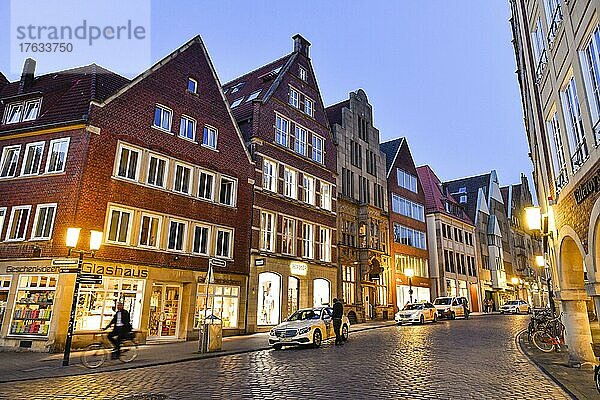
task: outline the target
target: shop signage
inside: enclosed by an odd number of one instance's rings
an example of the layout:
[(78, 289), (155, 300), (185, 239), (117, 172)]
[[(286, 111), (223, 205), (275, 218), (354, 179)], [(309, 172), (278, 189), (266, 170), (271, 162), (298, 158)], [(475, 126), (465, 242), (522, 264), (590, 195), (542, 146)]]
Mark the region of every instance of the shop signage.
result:
[(62, 259), (53, 259), (52, 261), (52, 265), (60, 267), (75, 266), (75, 268), (78, 264), (78, 259), (76, 258), (64, 258)]
[(6, 266), (6, 273), (57, 273), (59, 268), (55, 266)]
[(304, 263), (296, 262), (291, 262), (290, 265), (290, 270), (291, 274), (298, 275), (306, 276), (307, 275), (308, 265)]
[(78, 271), (78, 266), (76, 265), (74, 266), (61, 266), (60, 269), (60, 273), (77, 273)]
[(258, 266), (264, 266), (265, 264), (265, 259), (263, 258), (259, 258), (261, 259), (255, 259), (255, 265)]
[(209, 261), (209, 265), (211, 265), (214, 267), (222, 267), (222, 268), (226, 267), (226, 261), (222, 259), (216, 258), (210, 258)]
[(93, 263), (87, 262), (83, 262), (81, 273), (87, 274), (105, 275), (119, 277), (147, 278), (149, 274), (148, 268), (133, 266), (109, 265), (101, 265)]
[(600, 168), (593, 176), (583, 183), (576, 188), (574, 192), (575, 199), (577, 204), (581, 204), (586, 198), (593, 194), (600, 192)]
[(94, 274), (82, 273), (80, 276), (80, 283), (85, 284), (102, 284), (102, 275)]

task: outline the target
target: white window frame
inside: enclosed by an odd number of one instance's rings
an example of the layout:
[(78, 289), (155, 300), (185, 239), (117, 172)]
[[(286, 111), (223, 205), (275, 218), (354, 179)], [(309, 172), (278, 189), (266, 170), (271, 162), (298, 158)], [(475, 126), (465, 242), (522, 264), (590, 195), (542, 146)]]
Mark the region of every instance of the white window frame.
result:
[(304, 108), (305, 114), (309, 115), (310, 117), (314, 117), (314, 106), (315, 102), (311, 99), (306, 96), (305, 95)]
[[(132, 181), (138, 181), (139, 177), (139, 174), (142, 158), (143, 153), (141, 149), (120, 143), (118, 144), (117, 150), (115, 170), (114, 176), (121, 179)], [(122, 153), (125, 150), (129, 151), (129, 155), (126, 162), (127, 164), (125, 170), (125, 176), (119, 175), (121, 164)], [(137, 153), (137, 158), (135, 168), (134, 177), (129, 177), (128, 173), (131, 161), (131, 153)]]
[[(192, 190), (194, 174), (194, 168), (187, 164), (180, 162), (176, 162), (173, 171), (173, 175), (172, 188), (173, 192), (186, 195), (190, 195)], [(182, 172), (184, 168), (189, 170), (189, 175), (188, 190), (186, 191), (176, 189), (177, 173), (177, 168), (182, 166)], [(182, 180), (185, 175), (186, 174), (182, 173)], [(182, 189), (183, 187), (183, 179), (182, 181)]]
[(596, 136), (596, 142), (599, 141), (598, 135), (600, 132), (600, 26), (597, 26), (592, 33), (588, 41), (584, 47), (579, 53), (585, 85), (587, 101), (590, 112), (590, 116), (593, 129)]
[[(124, 245), (129, 245), (131, 242), (131, 237), (133, 222), (135, 214), (134, 210), (116, 206), (109, 206), (107, 214), (105, 240), (106, 243)], [(125, 242), (110, 239), (111, 224), (112, 220), (112, 214), (114, 210), (121, 213), (119, 217), (118, 225), (116, 231), (118, 240), (119, 233), (121, 226), (122, 221), (121, 220), (123, 213), (128, 213), (130, 216), (128, 223), (126, 234), (126, 238)]]
[[(148, 158), (148, 164), (146, 180), (146, 184), (153, 187), (161, 188), (165, 189), (167, 185), (168, 180), (169, 168), (169, 159), (160, 155), (153, 153), (149, 153)], [(164, 161), (165, 163), (163, 175), (163, 181), (162, 185), (158, 185), (155, 183), (151, 183), (149, 181), (151, 174), (151, 164), (152, 158), (158, 159), (156, 172), (158, 172), (158, 166), (160, 165), (160, 161)], [(154, 175), (155, 182), (156, 182), (156, 173)]]
[[(198, 81), (190, 77), (188, 77), (188, 81), (187, 90), (189, 93), (197, 94), (198, 85)], [(190, 83), (193, 83), (194, 90), (190, 90)]]
[[(162, 225), (163, 219), (160, 215), (158, 215), (146, 212), (142, 212), (140, 217), (139, 224), (138, 246), (143, 248), (156, 249), (160, 248), (161, 242)], [(156, 245), (154, 246), (147, 244), (142, 244), (142, 235), (143, 229), (142, 231), (143, 222), (145, 217), (152, 219), (157, 219), (158, 221), (157, 231), (156, 238)]]
[[(218, 145), (218, 129), (215, 127), (209, 125), (205, 125), (203, 129), (202, 144), (202, 146), (206, 147), (210, 149), (216, 150)], [(205, 142), (205, 132), (207, 132), (207, 142)]]
[(300, 95), (299, 91), (295, 89), (292, 87), (290, 87), (289, 96), (289, 104), (294, 107), (294, 108), (299, 109), (299, 99)]
[[(43, 99), (39, 98), (38, 99), (30, 100), (25, 102), (24, 105), (21, 116), (21, 121), (25, 122), (26, 121), (31, 121), (37, 119), (38, 116), (41, 109), (41, 104), (42, 100)], [(27, 116), (27, 111), (30, 105), (37, 105), (35, 113), (35, 115), (28, 117)]]
[(1, 236), (3, 229), (5, 221), (6, 221), (7, 207), (0, 207), (0, 242), (1, 240)]
[[(26, 144), (22, 164), (21, 172), (21, 176), (32, 176), (39, 175), (42, 162), (45, 143), (43, 140), (38, 142), (34, 142)], [(28, 173), (25, 172), (29, 151), (36, 147), (41, 147), (41, 151), (38, 162), (36, 168), (32, 171)]]
[[(241, 97), (232, 102), (230, 108), (232, 109), (240, 105), (243, 101), (244, 97)], [(232, 91), (233, 94), (236, 91), (235, 88)]]
[(551, 113), (550, 119), (546, 121), (548, 138), (552, 160), (553, 177), (555, 184), (556, 193), (559, 193), (562, 188), (568, 183), (568, 176), (562, 141), (561, 132), (559, 121), (558, 111), (554, 110)]
[[(198, 173), (198, 197), (201, 199), (209, 201), (214, 201), (215, 197), (216, 180), (216, 176), (214, 173), (204, 170), (200, 169)], [(212, 181), (210, 187), (210, 197), (205, 197), (203, 192), (202, 196), (200, 192), (201, 188), (200, 184), (202, 175), (203, 174), (212, 178)]]
[[(228, 259), (233, 259), (233, 250), (234, 234), (234, 230), (229, 228), (219, 227), (215, 227), (215, 247), (214, 251), (215, 257), (223, 258)], [(228, 253), (229, 253), (227, 256), (219, 254), (217, 246), (218, 246), (218, 238), (220, 232), (229, 232)]]
[[(4, 179), (11, 178), (15, 177), (18, 171), (18, 163), (21, 149), (21, 145), (11, 145), (7, 146), (3, 146), (2, 155), (0, 159), (0, 173), (1, 173), (5, 163), (7, 162), (8, 154), (10, 150), (15, 150), (16, 148), (16, 153), (13, 153), (13, 156), (9, 162), (12, 166), (14, 160), (14, 170), (13, 174), (9, 174), (5, 176), (0, 176), (0, 179)], [(11, 168), (9, 165), (8, 172), (10, 172)], [(16, 154), (16, 161), (15, 159)]]
[[(5, 113), (3, 117), (3, 124), (11, 124), (35, 120), (39, 115), (41, 108), (42, 98), (32, 99), (32, 100), (16, 102), (8, 104), (5, 109)], [(8, 117), (10, 113), (14, 108), (21, 108), (18, 114), (18, 118), (12, 121), (8, 121)], [(37, 105), (35, 115), (30, 117), (26, 118), (26, 112), (31, 105)]]
[(276, 215), (272, 213), (265, 211), (261, 211), (260, 222), (260, 250), (270, 252), (274, 252), (275, 250), (276, 222)]
[[(304, 156), (307, 156), (307, 148), (308, 130), (305, 128), (296, 124), (295, 129), (295, 143), (294, 148), (295, 152)], [(304, 140), (298, 140), (301, 136)], [(302, 146), (302, 152), (301, 149), (299, 144), (303, 145)]]
[(284, 195), (293, 199), (297, 199), (297, 180), (298, 172), (286, 166), (284, 168)]
[[(192, 254), (203, 255), (207, 256), (210, 255), (211, 248), (212, 242), (212, 228), (209, 224), (195, 223), (194, 222), (193, 226), (191, 246), (190, 250)], [(195, 252), (194, 247), (196, 239), (196, 228), (207, 228), (206, 245), (206, 252)]]
[[(168, 218), (168, 228), (166, 236), (166, 249), (171, 252), (185, 253), (187, 249), (187, 242), (188, 236), (189, 222), (185, 220), (181, 220), (176, 218)], [(184, 225), (183, 232), (183, 237), (181, 240), (181, 251), (176, 248), (178, 237), (176, 233), (175, 242), (175, 248), (169, 248), (170, 243), (171, 233), (171, 223), (182, 224)]]
[[(3, 119), (3, 123), (6, 124), (11, 124), (20, 122), (22, 118), (24, 110), (24, 103), (22, 102), (17, 102), (15, 103), (7, 104), (5, 108), (5, 113)], [(10, 116), (12, 110), (16, 108), (20, 108), (20, 111), (18, 113), (18, 118), (15, 119), (17, 120), (10, 121), (8, 120), (9, 114)]]
[(314, 259), (314, 225), (309, 223), (303, 223), (302, 228), (302, 257), (305, 258)]
[[(180, 123), (180, 127), (178, 135), (180, 138), (194, 142), (196, 141), (196, 128), (197, 124), (195, 119), (185, 114), (181, 116)], [(191, 137), (189, 137), (189, 123), (191, 123), (192, 128)], [(181, 131), (184, 130), (184, 132)]]
[(565, 124), (567, 128), (567, 135), (571, 159), (571, 165), (574, 171), (578, 170), (588, 158), (589, 156), (585, 139), (585, 132), (583, 128), (581, 111), (574, 76), (572, 76), (563, 87), (561, 91), (561, 99), (565, 120)]
[(299, 78), (304, 81), (306, 82), (307, 80), (307, 70), (301, 66), (299, 66)]
[[(62, 138), (51, 140), (48, 147), (48, 151), (45, 169), (45, 173), (48, 174), (61, 173), (65, 171), (67, 163), (70, 143), (70, 137)], [(50, 171), (51, 164), (50, 163), (54, 148), (54, 145), (62, 143), (62, 142), (66, 142), (66, 146), (64, 160), (62, 169)]]
[[(325, 142), (324, 138), (318, 135), (313, 133), (312, 136), (312, 159), (317, 162), (321, 164), (324, 164), (324, 148)], [(316, 144), (320, 142), (320, 149)]]
[(277, 163), (270, 159), (264, 158), (263, 161), (263, 189), (276, 193), (277, 193), (278, 179), (278, 167)]
[[(31, 233), (31, 240), (47, 240), (51, 239), (53, 231), (54, 224), (56, 217), (57, 207), (57, 203), (47, 203), (45, 204), (40, 204), (36, 205), (36, 210), (33, 222), (34, 221)], [(54, 209), (51, 222), (50, 220), (49, 234), (46, 236), (35, 236), (39, 223), (40, 213), (42, 209)], [(44, 222), (48, 221), (46, 219)]]
[[(282, 228), (281, 253), (289, 255), (295, 255), (296, 239), (296, 220), (292, 218), (288, 217), (282, 217)], [(288, 238), (290, 242), (290, 247), (286, 250), (284, 244)]]
[(320, 182), (320, 208), (330, 211), (331, 211), (332, 207), (332, 185), (328, 183), (321, 181)]
[[(221, 175), (219, 182), (219, 204), (226, 205), (224, 206), (234, 207), (236, 206), (237, 198), (237, 179), (229, 176)], [(231, 204), (222, 201), (221, 196), (222, 187), (224, 179), (232, 183), (231, 198)]]
[(246, 99), (246, 102), (249, 102), (257, 98), (260, 94), (262, 90), (263, 89), (252, 92)]
[(320, 248), (320, 252), (319, 256), (321, 261), (330, 262), (331, 260), (331, 229), (323, 227), (319, 227)]
[[(30, 205), (24, 205), (20, 206), (14, 206), (11, 208), (11, 212), (7, 229), (5, 239), (7, 242), (11, 242), (24, 241), (26, 238), (29, 219), (30, 219), (32, 206)], [(21, 237), (10, 238), (10, 232), (13, 226), (14, 222), (14, 217), (17, 210), (27, 210), (28, 213), (23, 230), (23, 236)]]
[[(412, 175), (412, 174), (407, 172), (400, 168), (397, 168), (397, 180), (398, 186), (418, 194), (418, 184), (416, 176)], [(407, 180), (408, 178), (408, 184)], [(414, 183), (414, 188), (413, 186)]]
[[(153, 117), (152, 127), (161, 130), (165, 132), (171, 133), (172, 126), (173, 110), (170, 108), (156, 102)], [(160, 125), (156, 125), (156, 112), (159, 108), (161, 111)], [(163, 120), (165, 117), (165, 113), (168, 113), (168, 128), (163, 127)]]
[[(275, 127), (276, 133), (275, 142), (287, 148), (289, 147), (289, 140), (290, 136), (289, 132), (290, 128), (290, 121), (287, 119), (277, 114), (276, 115)], [(285, 130), (281, 129), (281, 127), (285, 122)]]
[(315, 205), (315, 182), (316, 182), (315, 178), (306, 174), (303, 174), (303, 179), (302, 190), (303, 196), (302, 201), (306, 203), (311, 205)]

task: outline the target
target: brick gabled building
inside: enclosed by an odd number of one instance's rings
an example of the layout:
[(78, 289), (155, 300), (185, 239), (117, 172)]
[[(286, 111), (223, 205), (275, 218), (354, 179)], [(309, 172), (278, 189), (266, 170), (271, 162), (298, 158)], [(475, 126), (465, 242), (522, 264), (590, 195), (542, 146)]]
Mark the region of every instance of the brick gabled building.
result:
[(223, 86), (232, 110), (256, 163), (250, 263), (250, 283), (248, 325), (250, 331), (268, 329), (299, 308), (329, 303), (336, 294), (337, 276), (335, 175), (336, 167), (336, 151), (309, 54), (310, 43), (300, 35), (295, 35), (293, 52), (234, 80)]
[[(392, 294), (393, 304), (400, 308), (410, 301), (410, 291), (412, 282), (412, 301), (432, 301), (430, 292), (431, 282), (429, 275), (425, 214), (425, 196), (406, 138), (398, 138), (381, 144), (381, 149), (386, 156), (386, 165), (390, 222), (391, 235), (390, 242), (390, 253), (394, 267), (392, 271)], [(414, 275), (411, 280), (405, 273), (410, 269)]]
[[(25, 260), (4, 262), (16, 273), (12, 276), (5, 322), (12, 313), (11, 330), (16, 322), (19, 303), (52, 297), (46, 331), (10, 333), (2, 326), (7, 335), (46, 341), (59, 348), (65, 336), (74, 275), (58, 273), (51, 265), (52, 259), (66, 256), (64, 234), (67, 226), (81, 227), (80, 247), (86, 248), (90, 230), (103, 231), (103, 244), (93, 259), (86, 259), (83, 271), (102, 275), (102, 284), (81, 286), (77, 312), (75, 346), (86, 340), (85, 332), (105, 326), (116, 301), (120, 300), (131, 313), (133, 326), (153, 339), (197, 339), (197, 328), (205, 309), (204, 279), (210, 258), (219, 258), (227, 267), (215, 269), (215, 284), (211, 287), (208, 306), (223, 319), (225, 334), (244, 331), (250, 228), (247, 223), (251, 214), (253, 164), (233, 118), (202, 40), (196, 37), (129, 82), (105, 70), (86, 79), (90, 82), (89, 96), (77, 111), (84, 116), (75, 130), (60, 129), (60, 137), (67, 137), (68, 156), (62, 157), (65, 173), (52, 179), (66, 182), (48, 192), (48, 186), (30, 186), (28, 198), (14, 199), (13, 204), (32, 204), (31, 196), (39, 196), (39, 203), (57, 203), (54, 230), (50, 226), (48, 240), (37, 244), (27, 232), (16, 245), (23, 249)], [(54, 101), (43, 93), (39, 123), (62, 109), (75, 110), (73, 106), (58, 106), (63, 96)], [(50, 177), (45, 174), (24, 180), (17, 174), (12, 179), (20, 185)], [(14, 133), (24, 147), (33, 140)], [(41, 249), (41, 258), (26, 251), (34, 246)], [(56, 289), (37, 290), (41, 282)], [(18, 158), (18, 169), (29, 168)], [(55, 107), (45, 115), (44, 104)], [(70, 119), (53, 116), (59, 124)], [(81, 99), (80, 90), (75, 89), (74, 98)], [(74, 84), (81, 84), (83, 77), (78, 76)], [(15, 274), (40, 271), (37, 275)], [(21, 192), (10, 188), (11, 195)], [(24, 98), (25, 111), (29, 100)]]

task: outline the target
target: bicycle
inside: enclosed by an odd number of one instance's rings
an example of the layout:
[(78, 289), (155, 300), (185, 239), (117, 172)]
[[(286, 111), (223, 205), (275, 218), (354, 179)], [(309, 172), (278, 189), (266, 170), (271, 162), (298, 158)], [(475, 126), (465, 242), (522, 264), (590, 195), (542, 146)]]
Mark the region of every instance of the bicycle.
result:
[(540, 351), (548, 353), (555, 350), (558, 351), (563, 344), (564, 346), (564, 326), (560, 320), (562, 314), (546, 322), (541, 329), (535, 331), (532, 336), (532, 342)]
[[(596, 387), (596, 388), (600, 394), (600, 365), (596, 365), (594, 368), (594, 379)], [(600, 358), (599, 353), (600, 355), (600, 344), (596, 344), (592, 343), (592, 347), (595, 356)]]
[[(80, 358), (83, 365), (88, 368), (92, 369), (100, 367), (107, 359), (114, 349), (108, 338), (108, 334), (103, 332), (94, 333), (94, 338), (99, 337), (95, 342), (86, 347), (82, 353)], [(138, 357), (138, 342), (136, 338), (137, 332), (133, 331), (122, 341), (119, 360), (124, 363), (130, 363)]]
[(531, 342), (534, 332), (538, 330), (543, 328), (547, 322), (554, 318), (555, 316), (551, 309), (547, 308), (535, 310), (533, 310), (528, 326), (527, 331), (528, 337), (528, 341)]

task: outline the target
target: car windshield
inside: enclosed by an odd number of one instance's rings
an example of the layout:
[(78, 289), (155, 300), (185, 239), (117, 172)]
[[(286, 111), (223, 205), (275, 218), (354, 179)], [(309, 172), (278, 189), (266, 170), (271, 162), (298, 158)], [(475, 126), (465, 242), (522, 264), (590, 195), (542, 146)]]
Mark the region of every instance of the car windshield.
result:
[(517, 305), (520, 303), (517, 301), (509, 301), (505, 304), (510, 305)]
[(439, 298), (435, 300), (434, 305), (450, 305), (452, 301), (452, 299), (450, 298)]
[(310, 320), (319, 319), (320, 317), (320, 310), (299, 310), (295, 312), (286, 320), (291, 321), (295, 321)]
[(405, 304), (404, 310), (419, 310), (424, 308), (423, 304), (407, 304), (406, 306)]

